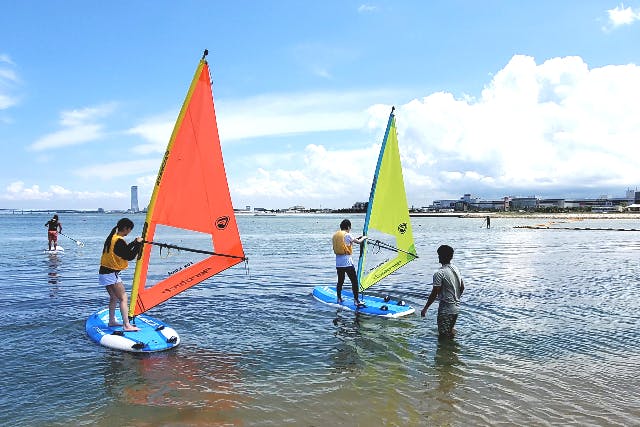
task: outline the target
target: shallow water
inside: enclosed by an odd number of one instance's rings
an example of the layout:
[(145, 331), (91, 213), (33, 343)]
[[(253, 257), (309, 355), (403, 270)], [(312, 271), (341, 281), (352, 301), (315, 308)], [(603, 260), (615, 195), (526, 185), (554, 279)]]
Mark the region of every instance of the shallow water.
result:
[[(338, 311), (311, 298), (312, 286), (335, 283), (330, 237), (343, 217), (334, 215), (261, 217), (240, 215), (238, 221), (249, 264), (249, 276), (241, 264), (151, 310), (150, 314), (171, 324), (181, 334), (182, 344), (173, 351), (150, 355), (125, 354), (95, 345), (84, 333), (85, 318), (107, 304), (107, 293), (97, 285), (97, 266), (102, 243), (118, 215), (61, 214), (65, 234), (84, 242), (84, 248), (61, 236), (65, 254), (45, 255), (47, 214), (0, 215), (0, 226), (4, 233), (0, 311), (0, 333), (4, 339), (0, 366), (4, 378), (0, 403), (0, 425), (134, 425), (138, 426), (229, 425), (553, 425), (640, 425), (640, 297), (636, 291), (640, 274), (640, 232), (520, 229), (513, 226), (539, 224), (541, 219), (494, 219), (488, 231), (480, 218), (412, 218), (419, 258), (372, 290), (399, 296), (419, 310), (430, 290), (431, 276), (437, 265), (436, 247), (447, 242), (456, 249), (454, 261), (461, 269), (466, 285), (455, 342), (438, 342), (434, 306), (424, 320), (417, 315), (398, 320), (375, 319)], [(586, 228), (640, 228), (635, 220), (590, 220), (570, 224)], [(362, 229), (363, 216), (352, 215), (354, 230)], [(133, 268), (123, 274), (129, 290)], [(144, 218), (135, 214), (132, 218), (139, 228)]]

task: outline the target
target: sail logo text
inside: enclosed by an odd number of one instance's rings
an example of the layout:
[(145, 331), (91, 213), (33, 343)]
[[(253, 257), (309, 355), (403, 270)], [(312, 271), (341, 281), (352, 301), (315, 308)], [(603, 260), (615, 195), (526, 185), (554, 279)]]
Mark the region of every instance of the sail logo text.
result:
[(374, 276), (375, 279), (386, 277), (388, 275), (399, 268), (402, 264), (402, 260), (396, 260), (395, 262), (389, 265), (385, 268), (379, 271), (375, 271)]
[(170, 276), (194, 264), (195, 263), (191, 261), (184, 265), (174, 270), (168, 272), (167, 275)]
[(407, 231), (407, 224), (406, 222), (404, 223), (399, 224), (397, 228), (400, 233), (403, 234)]
[(208, 272), (212, 269), (208, 267), (190, 277), (182, 280), (174, 285), (163, 290), (162, 293), (175, 293), (179, 292), (180, 288), (187, 286), (188, 287), (195, 279), (197, 284), (201, 281), (199, 280), (203, 276), (208, 276)]

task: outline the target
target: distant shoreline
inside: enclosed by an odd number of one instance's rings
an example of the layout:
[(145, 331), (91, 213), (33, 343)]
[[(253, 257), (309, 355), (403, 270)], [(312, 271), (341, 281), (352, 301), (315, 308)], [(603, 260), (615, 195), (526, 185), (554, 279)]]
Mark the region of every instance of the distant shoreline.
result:
[(628, 213), (541, 213), (537, 212), (533, 213), (521, 212), (473, 212), (471, 213), (453, 212), (451, 213), (410, 213), (410, 217), (449, 217), (482, 219), (487, 217), (496, 218), (518, 218), (523, 219), (530, 218), (535, 219), (539, 218), (562, 219), (618, 219), (629, 220), (636, 219), (640, 220), (640, 212)]

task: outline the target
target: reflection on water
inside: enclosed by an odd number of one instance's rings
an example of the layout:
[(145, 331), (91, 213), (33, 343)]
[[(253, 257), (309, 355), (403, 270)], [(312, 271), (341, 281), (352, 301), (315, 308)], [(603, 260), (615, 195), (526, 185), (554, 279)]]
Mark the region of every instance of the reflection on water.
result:
[(461, 382), (462, 378), (460, 368), (462, 364), (459, 357), (460, 350), (460, 346), (455, 340), (445, 339), (438, 339), (437, 349), (435, 353), (434, 359), (438, 385), (437, 390), (442, 397), (449, 396)]
[(346, 372), (356, 372), (362, 367), (363, 363), (358, 354), (357, 347), (357, 340), (360, 336), (359, 329), (360, 313), (350, 313), (348, 314), (341, 310), (337, 310), (333, 323), (335, 327), (335, 337), (339, 340), (336, 344), (331, 359), (337, 373)]
[(218, 353), (200, 349), (189, 351), (171, 351), (164, 353), (146, 354), (131, 354), (112, 352), (105, 353), (104, 384), (106, 393), (113, 398), (115, 404), (109, 408), (109, 422), (126, 424), (132, 420), (145, 418), (150, 425), (170, 425), (177, 422), (181, 425), (243, 425), (233, 411), (248, 400), (241, 392), (241, 375), (238, 365), (239, 355)]
[(49, 296), (52, 298), (56, 298), (58, 294), (59, 289), (59, 285), (60, 277), (59, 279), (58, 269), (60, 261), (57, 254), (48, 254), (48, 272)]

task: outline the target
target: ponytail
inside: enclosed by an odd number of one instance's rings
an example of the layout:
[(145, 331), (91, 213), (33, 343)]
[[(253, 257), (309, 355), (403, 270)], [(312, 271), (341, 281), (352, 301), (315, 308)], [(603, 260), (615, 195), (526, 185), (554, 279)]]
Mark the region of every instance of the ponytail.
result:
[(110, 248), (111, 242), (113, 235), (116, 233), (117, 227), (118, 226), (114, 227), (113, 228), (110, 233), (107, 237), (104, 244), (102, 253), (108, 253)]
[(130, 219), (126, 218), (121, 218), (118, 222), (116, 226), (112, 229), (110, 233), (106, 239), (104, 244), (102, 253), (108, 253), (111, 245), (111, 241), (116, 231), (121, 231), (125, 228), (134, 229), (134, 223)]

